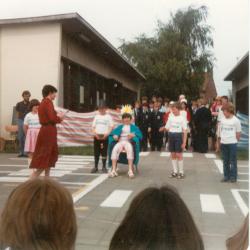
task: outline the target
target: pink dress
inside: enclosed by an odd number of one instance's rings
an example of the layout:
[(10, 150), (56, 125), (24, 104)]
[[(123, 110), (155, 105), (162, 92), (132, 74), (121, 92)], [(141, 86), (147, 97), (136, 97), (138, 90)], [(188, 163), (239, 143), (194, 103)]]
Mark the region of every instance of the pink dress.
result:
[(40, 126), (38, 114), (35, 114), (31, 112), (25, 116), (24, 123), (24, 125), (28, 126), (28, 128), (25, 141), (25, 152), (30, 153), (34, 153), (37, 140), (37, 138), (40, 130), (41, 124)]

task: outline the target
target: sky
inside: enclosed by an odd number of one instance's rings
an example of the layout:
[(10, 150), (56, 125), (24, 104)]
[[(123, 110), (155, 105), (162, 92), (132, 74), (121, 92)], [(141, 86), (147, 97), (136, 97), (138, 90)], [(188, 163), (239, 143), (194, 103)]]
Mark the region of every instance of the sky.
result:
[(205, 4), (208, 8), (209, 14), (207, 22), (213, 27), (212, 36), (214, 40), (214, 46), (213, 50), (216, 60), (214, 70), (214, 79), (218, 94), (221, 95), (228, 94), (228, 91), (231, 87), (231, 82), (225, 82), (223, 79), (244, 55), (249, 49), (249, 0), (0, 0), (0, 18), (8, 18), (27, 17), (54, 14), (59, 14), (73, 12), (77, 12), (98, 31), (116, 47), (120, 47), (121, 39), (131, 41), (137, 36), (144, 33), (148, 36), (153, 36), (157, 25), (157, 20), (164, 22), (168, 21), (170, 17), (170, 12), (174, 13), (179, 9), (184, 9), (191, 5), (197, 7)]

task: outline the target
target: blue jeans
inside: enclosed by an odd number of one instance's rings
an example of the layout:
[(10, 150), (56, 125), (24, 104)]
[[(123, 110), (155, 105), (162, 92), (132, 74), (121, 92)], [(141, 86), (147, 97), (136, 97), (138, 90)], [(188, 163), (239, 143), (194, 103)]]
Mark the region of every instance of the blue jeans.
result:
[(224, 178), (226, 180), (237, 180), (237, 143), (233, 144), (221, 144), (221, 148), (223, 160), (223, 164)]
[(25, 140), (25, 136), (23, 127), (24, 121), (21, 119), (17, 119), (18, 129), (18, 136), (19, 146), (20, 154), (23, 155), (24, 155), (24, 150)]

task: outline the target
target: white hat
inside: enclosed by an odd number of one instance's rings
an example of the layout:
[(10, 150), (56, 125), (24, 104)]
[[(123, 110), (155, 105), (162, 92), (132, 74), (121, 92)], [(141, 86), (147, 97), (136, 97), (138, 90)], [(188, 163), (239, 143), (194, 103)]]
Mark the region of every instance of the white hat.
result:
[(172, 101), (169, 101), (171, 102), (168, 104), (172, 105), (176, 102)]
[(183, 99), (179, 102), (183, 103), (183, 102), (187, 104), (187, 100), (185, 99)]

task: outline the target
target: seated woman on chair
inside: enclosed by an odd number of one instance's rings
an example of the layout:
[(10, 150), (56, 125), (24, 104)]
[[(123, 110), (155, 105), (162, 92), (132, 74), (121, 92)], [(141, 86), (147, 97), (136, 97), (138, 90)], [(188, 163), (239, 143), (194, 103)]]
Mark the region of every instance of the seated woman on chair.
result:
[[(128, 110), (127, 112), (122, 112), (122, 123), (124, 123), (120, 125), (112, 131), (109, 137), (109, 145), (110, 145), (115, 142), (117, 142), (116, 143), (111, 153), (112, 167), (112, 169), (109, 175), (112, 178), (118, 176), (117, 169), (117, 163), (119, 159), (120, 153), (124, 151), (126, 152), (129, 167), (128, 176), (131, 178), (135, 177), (134, 176), (133, 165), (138, 163), (140, 147), (140, 141), (142, 138), (142, 134), (139, 128), (130, 122), (132, 122), (132, 112), (128, 111), (131, 109), (129, 106), (125, 106), (124, 109), (125, 111)], [(135, 153), (134, 151), (132, 143), (135, 143)], [(134, 158), (136, 153), (136, 161)]]

